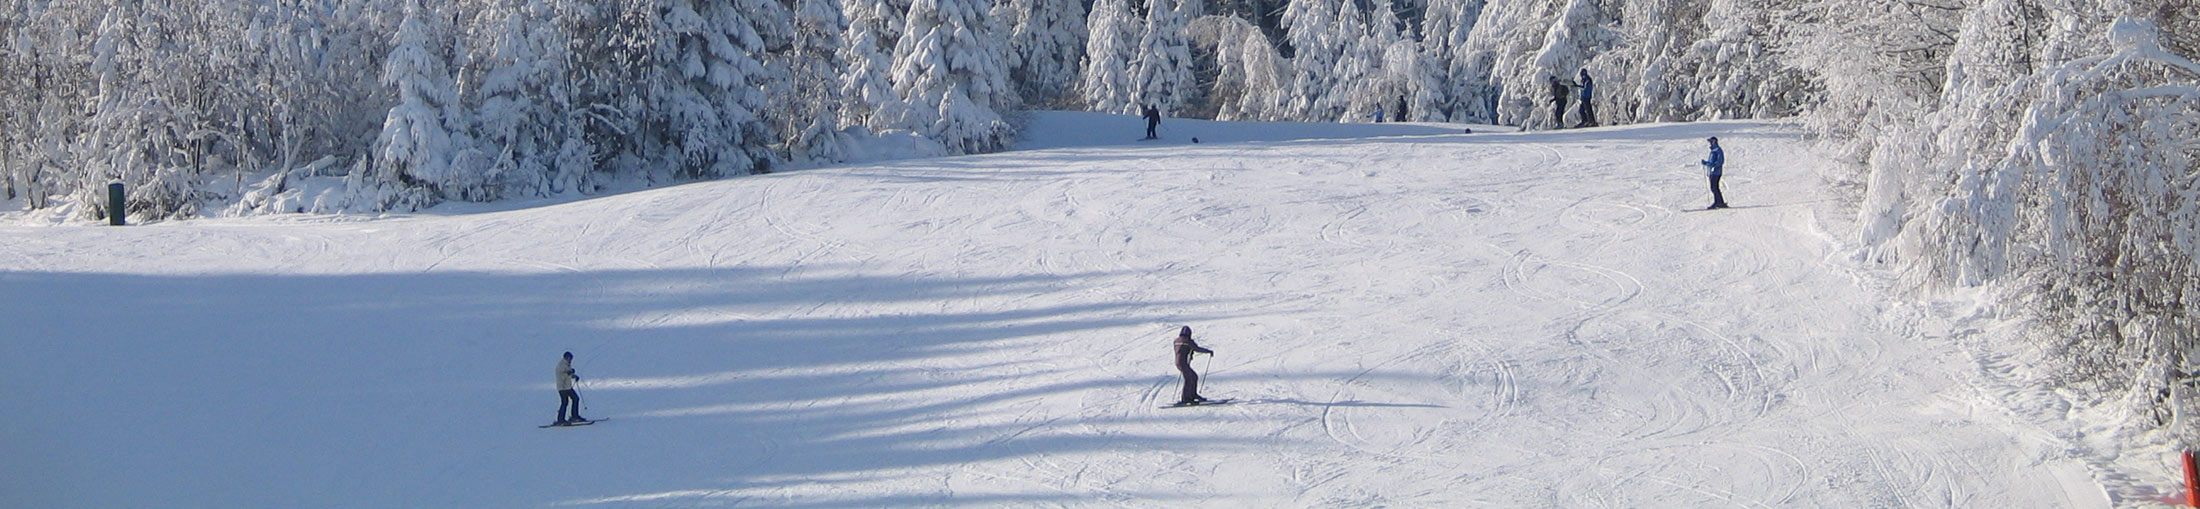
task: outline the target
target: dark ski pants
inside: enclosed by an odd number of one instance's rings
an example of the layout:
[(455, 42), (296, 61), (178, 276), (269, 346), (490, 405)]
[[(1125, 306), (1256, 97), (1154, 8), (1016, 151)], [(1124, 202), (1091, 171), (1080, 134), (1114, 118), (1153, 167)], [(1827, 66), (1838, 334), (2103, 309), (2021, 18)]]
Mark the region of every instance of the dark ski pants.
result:
[(1587, 99), (1583, 99), (1580, 104), (1580, 112), (1581, 118), (1577, 127), (1585, 127), (1598, 125), (1595, 114), (1593, 103)]
[[(584, 419), (579, 415), (580, 407), (580, 400), (576, 390), (568, 389), (559, 391), (560, 401), (558, 420), (560, 422), (564, 422)], [(570, 413), (567, 411), (570, 407)]]
[(1721, 175), (1710, 175), (1709, 178), (1710, 187), (1714, 200), (1712, 207), (1728, 207), (1723, 198), (1723, 194), (1720, 185)]
[(1157, 129), (1159, 122), (1157, 121), (1149, 120), (1146, 130), (1146, 139), (1157, 139)]
[(1188, 402), (1199, 398), (1197, 391), (1199, 382), (1199, 378), (1196, 372), (1187, 364), (1178, 364), (1177, 367), (1183, 378), (1183, 382), (1181, 393), (1180, 402)]
[(1558, 99), (1553, 102), (1554, 107), (1553, 112), (1553, 123), (1554, 129), (1564, 129), (1564, 112), (1567, 108), (1567, 101), (1563, 99)]

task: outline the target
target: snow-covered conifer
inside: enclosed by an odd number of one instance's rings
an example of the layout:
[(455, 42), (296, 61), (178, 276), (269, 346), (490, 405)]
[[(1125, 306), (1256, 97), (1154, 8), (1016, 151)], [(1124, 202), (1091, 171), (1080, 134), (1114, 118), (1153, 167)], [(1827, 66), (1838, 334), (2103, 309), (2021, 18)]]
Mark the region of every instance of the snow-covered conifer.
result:
[(1007, 45), (990, 20), (988, 8), (982, 0), (914, 0), (907, 14), (906, 24), (894, 52), (891, 78), (896, 94), (911, 106), (907, 115), (895, 124), (909, 126), (958, 153), (975, 153), (996, 150), (1007, 143), (1012, 130), (999, 112), (1015, 106), (1017, 97), (1008, 84)]
[(1124, 114), (1137, 114), (1141, 108), (1135, 95), (1136, 81), (1131, 71), (1137, 57), (1137, 43), (1144, 31), (1140, 20), (1132, 14), (1127, 0), (1096, 0), (1088, 20), (1088, 36), (1080, 93), (1090, 111)]
[(904, 11), (888, 0), (842, 0), (847, 26), (841, 37), (840, 53), (845, 69), (838, 89), (841, 97), (847, 104), (842, 121), (844, 125), (862, 126), (871, 130), (904, 129), (912, 127), (897, 124), (909, 116), (908, 110), (911, 106), (895, 93), (891, 80), (893, 61), (891, 56), (904, 27)]
[(832, 136), (841, 122), (843, 103), (835, 94), (818, 92), (836, 90), (846, 69), (842, 56), (841, 34), (848, 28), (836, 0), (794, 0), (792, 40), (783, 50), (775, 52), (773, 67), (783, 74), (776, 79), (782, 86), (775, 87), (777, 107), (767, 109), (764, 113), (786, 157), (795, 160), (835, 163), (840, 157), (840, 151)]
[[(1291, 109), (1297, 118), (1333, 121), (1344, 117), (1348, 113), (1337, 103), (1336, 92), (1343, 78), (1336, 74), (1356, 34), (1364, 33), (1364, 21), (1342, 17), (1342, 12), (1351, 2), (1336, 0), (1307, 0), (1292, 3), (1286, 8), (1282, 22), (1289, 42), (1294, 51), (1291, 62), (1295, 72), (1295, 82), (1290, 95)], [(1351, 63), (1342, 69), (1352, 69)]]
[(1417, 117), (1429, 120), (1467, 121), (1490, 122), (1492, 117), (1484, 98), (1494, 96), (1495, 91), (1489, 87), (1487, 75), (1474, 75), (1466, 64), (1470, 47), (1469, 36), (1473, 33), (1485, 0), (1428, 0), (1420, 42), (1423, 52), (1430, 64), (1442, 91), (1437, 97), (1438, 104), (1418, 109)]
[(1132, 96), (1134, 103), (1142, 107), (1153, 107), (1166, 114), (1175, 112), (1192, 99), (1191, 95), (1196, 91), (1192, 74), (1193, 64), (1187, 39), (1187, 20), (1172, 0), (1147, 0), (1147, 15), (1135, 54), (1131, 74)]
[(1286, 60), (1282, 59), (1259, 28), (1240, 18), (1223, 16), (1207, 16), (1194, 21), (1191, 32), (1200, 45), (1214, 47), (1218, 71), (1210, 100), (1219, 102), (1217, 118), (1223, 120), (1280, 120), (1290, 118), (1288, 96), (1293, 76)]
[(996, 8), (997, 20), (1008, 26), (1008, 41), (1012, 51), (1011, 78), (1018, 88), (1026, 104), (1038, 106), (1061, 106), (1078, 84), (1077, 77), (1086, 42), (1087, 27), (1084, 9), (1079, 2), (1055, 0), (1007, 0)]
[(513, 191), (536, 196), (547, 195), (565, 186), (553, 184), (556, 176), (586, 171), (589, 161), (565, 151), (568, 141), (579, 141), (579, 132), (568, 113), (573, 107), (573, 92), (567, 85), (568, 40), (555, 22), (557, 14), (546, 0), (499, 0), (482, 17), (489, 40), (482, 46), (486, 54), (480, 60), (487, 69), (476, 86), (481, 97), (475, 117), (478, 125), (475, 136), (490, 161), (489, 175), (501, 178)]
[[(377, 144), (375, 164), (383, 178), (425, 187), (429, 192), (455, 197), (479, 186), (481, 175), (458, 159), (459, 152), (472, 149), (468, 121), (444, 53), (450, 46), (445, 40), (446, 31), (438, 16), (423, 9), (417, 0), (409, 0), (385, 64), (381, 82), (394, 89), (397, 102), (387, 113)], [(400, 207), (423, 205), (433, 198), (407, 193), (385, 206)]]

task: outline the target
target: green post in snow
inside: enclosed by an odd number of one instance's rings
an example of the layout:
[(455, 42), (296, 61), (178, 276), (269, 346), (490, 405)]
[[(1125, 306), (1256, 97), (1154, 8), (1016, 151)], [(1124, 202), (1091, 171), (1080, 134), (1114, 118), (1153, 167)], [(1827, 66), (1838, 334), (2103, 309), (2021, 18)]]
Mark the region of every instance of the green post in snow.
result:
[(123, 182), (111, 182), (108, 186), (108, 207), (107, 214), (110, 225), (117, 226), (122, 226), (126, 224), (125, 201), (125, 188)]

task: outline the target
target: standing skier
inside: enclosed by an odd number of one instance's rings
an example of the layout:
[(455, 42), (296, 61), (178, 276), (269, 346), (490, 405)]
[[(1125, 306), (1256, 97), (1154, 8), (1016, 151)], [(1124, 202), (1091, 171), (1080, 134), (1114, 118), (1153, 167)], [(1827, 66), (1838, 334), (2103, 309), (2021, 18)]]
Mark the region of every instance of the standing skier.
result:
[(1578, 80), (1580, 107), (1580, 121), (1576, 127), (1592, 127), (1597, 125), (1593, 101), (1594, 83), (1586, 69), (1580, 71)]
[(1728, 208), (1721, 191), (1720, 182), (1723, 172), (1724, 154), (1716, 137), (1711, 137), (1707, 139), (1710, 149), (1709, 158), (1699, 163), (1707, 168), (1707, 173), (1714, 201), (1706, 210)]
[(1147, 122), (1146, 133), (1146, 140), (1152, 140), (1157, 139), (1157, 128), (1161, 120), (1161, 114), (1155, 106), (1147, 105), (1142, 113)]
[(1553, 123), (1554, 129), (1564, 129), (1563, 117), (1566, 109), (1569, 92), (1568, 87), (1565, 82), (1555, 76), (1550, 76), (1549, 83), (1552, 96), (1553, 108)]
[(1203, 402), (1208, 400), (1197, 393), (1199, 378), (1189, 363), (1194, 353), (1214, 354), (1212, 350), (1198, 346), (1191, 336), (1192, 332), (1190, 326), (1185, 326), (1180, 329), (1180, 334), (1174, 341), (1174, 354), (1176, 367), (1182, 376), (1183, 382), (1180, 399), (1175, 405), (1188, 405)]
[(573, 354), (569, 352), (565, 352), (555, 371), (555, 382), (560, 398), (559, 414), (555, 424), (560, 426), (589, 421), (580, 415), (580, 400), (574, 385), (580, 380), (572, 366)]

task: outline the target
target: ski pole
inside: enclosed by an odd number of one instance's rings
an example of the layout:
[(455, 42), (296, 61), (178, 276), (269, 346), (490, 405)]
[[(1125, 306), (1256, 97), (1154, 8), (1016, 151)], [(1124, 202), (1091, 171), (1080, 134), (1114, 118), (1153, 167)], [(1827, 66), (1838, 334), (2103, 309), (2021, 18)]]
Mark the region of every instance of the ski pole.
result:
[(1206, 373), (1208, 376), (1200, 377), (1198, 385), (1195, 389), (1196, 392), (1203, 394), (1205, 381), (1212, 376), (1211, 369), (1211, 362), (1214, 354), (1210, 353), (1208, 355), (1208, 360), (1203, 365), (1202, 372)]

